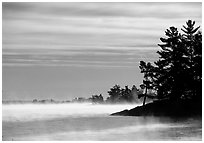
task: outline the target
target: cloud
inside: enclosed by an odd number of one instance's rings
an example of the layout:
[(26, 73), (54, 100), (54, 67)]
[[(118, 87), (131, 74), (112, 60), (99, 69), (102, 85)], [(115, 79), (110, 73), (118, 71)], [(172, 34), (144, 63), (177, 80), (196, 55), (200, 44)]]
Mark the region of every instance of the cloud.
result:
[[(63, 17), (63, 16), (67, 16), (72, 17), (70, 16), (79, 17), (136, 17), (134, 18), (139, 17), (139, 18), (143, 17), (168, 18), (175, 18), (174, 14), (178, 14), (176, 18), (180, 18), (184, 16), (188, 15), (201, 16), (200, 9), (201, 11), (201, 3), (146, 3), (103, 3), (105, 2), (99, 3), (95, 3), (89, 2), (91, 3), (3, 3), (3, 12), (7, 11), (8, 10), (14, 12), (24, 13), (26, 11), (34, 12), (42, 15), (44, 14), (50, 16), (48, 15), (54, 16), (52, 15)], [(196, 13), (199, 13), (199, 15), (196, 15)]]
[(3, 47), (3, 65), (21, 65), (62, 65), (77, 65), (75, 66), (91, 65), (95, 66), (100, 65), (117, 66), (124, 65), (132, 65), (131, 63), (137, 62), (143, 58), (149, 60), (153, 60), (158, 55), (154, 52), (159, 49), (157, 46), (160, 37), (164, 36), (164, 30), (173, 25), (179, 28), (184, 24), (186, 20), (191, 19), (195, 20), (201, 26), (201, 15), (202, 7), (201, 3), (11, 3), (5, 3), (4, 1), (2, 8), (3, 12), (2, 13), (3, 21), (2, 19), (3, 35), (2, 39)]
[(103, 48), (95, 50), (93, 49), (86, 50), (60, 49), (62, 50), (51, 49), (48, 51), (44, 49), (40, 49), (32, 51), (24, 49), (3, 49), (3, 53), (2, 60), (4, 64), (2, 65), (6, 66), (17, 65), (21, 66), (32, 65), (37, 66), (35, 65), (42, 66), (72, 66), (81, 67), (85, 66), (100, 67), (106, 67), (106, 66), (115, 68), (116, 67), (135, 67), (139, 60), (146, 59), (151, 60), (155, 59), (154, 53), (156, 52), (156, 49), (152, 49), (152, 53), (149, 53), (150, 49), (146, 50), (141, 50), (130, 48), (126, 50), (117, 48), (115, 49), (106, 49)]

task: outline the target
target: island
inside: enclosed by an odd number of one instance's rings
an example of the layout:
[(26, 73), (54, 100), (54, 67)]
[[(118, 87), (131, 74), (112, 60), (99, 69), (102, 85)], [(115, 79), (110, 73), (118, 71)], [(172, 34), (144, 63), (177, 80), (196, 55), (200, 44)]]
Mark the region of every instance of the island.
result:
[[(138, 94), (138, 98), (143, 98), (143, 106), (138, 106), (132, 109), (120, 111), (110, 115), (131, 116), (168, 116), (175, 117), (198, 116), (202, 117), (202, 33), (198, 30), (201, 26), (195, 27), (195, 21), (188, 20), (181, 30), (183, 32), (179, 32), (176, 27), (171, 27), (165, 31), (165, 38), (160, 38), (162, 44), (157, 45), (162, 49), (156, 52), (159, 54), (159, 59), (153, 63), (141, 61), (139, 67), (144, 75), (143, 83), (140, 86), (143, 91), (141, 94)], [(146, 104), (146, 98), (152, 98), (153, 102)]]

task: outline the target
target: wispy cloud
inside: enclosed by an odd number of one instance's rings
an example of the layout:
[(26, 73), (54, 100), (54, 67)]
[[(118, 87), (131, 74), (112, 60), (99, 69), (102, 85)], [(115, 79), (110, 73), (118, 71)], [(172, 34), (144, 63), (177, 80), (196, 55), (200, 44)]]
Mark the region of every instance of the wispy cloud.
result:
[(174, 25), (180, 28), (186, 20), (191, 19), (195, 20), (201, 26), (201, 3), (3, 3), (2, 23), (3, 27), (3, 65), (52, 65), (56, 66), (60, 65), (67, 66), (84, 66), (88, 65), (95, 66), (99, 65), (116, 67), (117, 66), (132, 66), (132, 63), (138, 62), (142, 58), (149, 60), (153, 60), (156, 56), (155, 51), (158, 50), (157, 43), (159, 43), (159, 38), (164, 34), (164, 30), (170, 26)]
[[(166, 18), (170, 18), (174, 19), (177, 18), (181, 18), (185, 16), (189, 16), (189, 14), (198, 17), (202, 16), (200, 12), (201, 8), (201, 3), (192, 3), (194, 2), (188, 3), (158, 3), (152, 2), (154, 3), (4, 3), (3, 6), (3, 11), (18, 12), (25, 15), (25, 11), (33, 13), (33, 12), (42, 15), (44, 14), (50, 16), (48, 15), (54, 16), (52, 15), (63, 17), (63, 16), (68, 17), (66, 16), (72, 17), (70, 16), (79, 17), (133, 17), (147, 17)], [(175, 15), (170, 15), (172, 14), (177, 14), (176, 18)], [(13, 13), (14, 15), (17, 13)]]
[(25, 66), (29, 65), (42, 66), (74, 66), (81, 67), (85, 66), (100, 67), (134, 67), (137, 65), (139, 60), (151, 60), (151, 61), (157, 58), (153, 53), (156, 52), (156, 49), (151, 49), (152, 53), (147, 47), (148, 50), (142, 50), (134, 49), (130, 48), (126, 50), (122, 49), (114, 48), (116, 49), (106, 49), (102, 48), (100, 49), (90, 49), (82, 51), (83, 50), (65, 49), (58, 50), (56, 49), (37, 49), (33, 50), (25, 49), (3, 49), (3, 53), (2, 59), (4, 64), (2, 65), (7, 66), (15, 65)]

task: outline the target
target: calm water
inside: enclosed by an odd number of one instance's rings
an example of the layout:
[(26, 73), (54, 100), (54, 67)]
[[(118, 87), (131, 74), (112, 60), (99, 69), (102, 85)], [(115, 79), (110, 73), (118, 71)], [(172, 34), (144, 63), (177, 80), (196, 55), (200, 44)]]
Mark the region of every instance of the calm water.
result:
[(121, 140), (129, 141), (138, 140), (202, 140), (202, 120), (196, 118), (180, 119), (176, 119), (152, 117), (127, 117), (109, 116), (109, 114), (118, 111), (135, 107), (135, 105), (103, 105), (81, 104), (43, 104), (39, 105), (33, 104), (18, 104), (13, 105), (2, 105), (2, 130), (3, 140), (24, 140), (26, 141), (39, 140), (86, 140), (102, 141)]

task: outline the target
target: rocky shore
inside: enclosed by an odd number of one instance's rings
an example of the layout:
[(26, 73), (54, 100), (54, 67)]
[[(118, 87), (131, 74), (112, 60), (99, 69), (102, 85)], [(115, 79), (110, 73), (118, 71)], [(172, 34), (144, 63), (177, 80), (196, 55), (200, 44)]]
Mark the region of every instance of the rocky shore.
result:
[(112, 113), (111, 116), (173, 116), (177, 117), (194, 116), (202, 116), (202, 103), (194, 102), (191, 100), (181, 100), (174, 102), (176, 101), (166, 100), (158, 100), (160, 101), (155, 101), (151, 103), (149, 103), (143, 106), (138, 106), (134, 108), (133, 109), (120, 111), (121, 112)]

